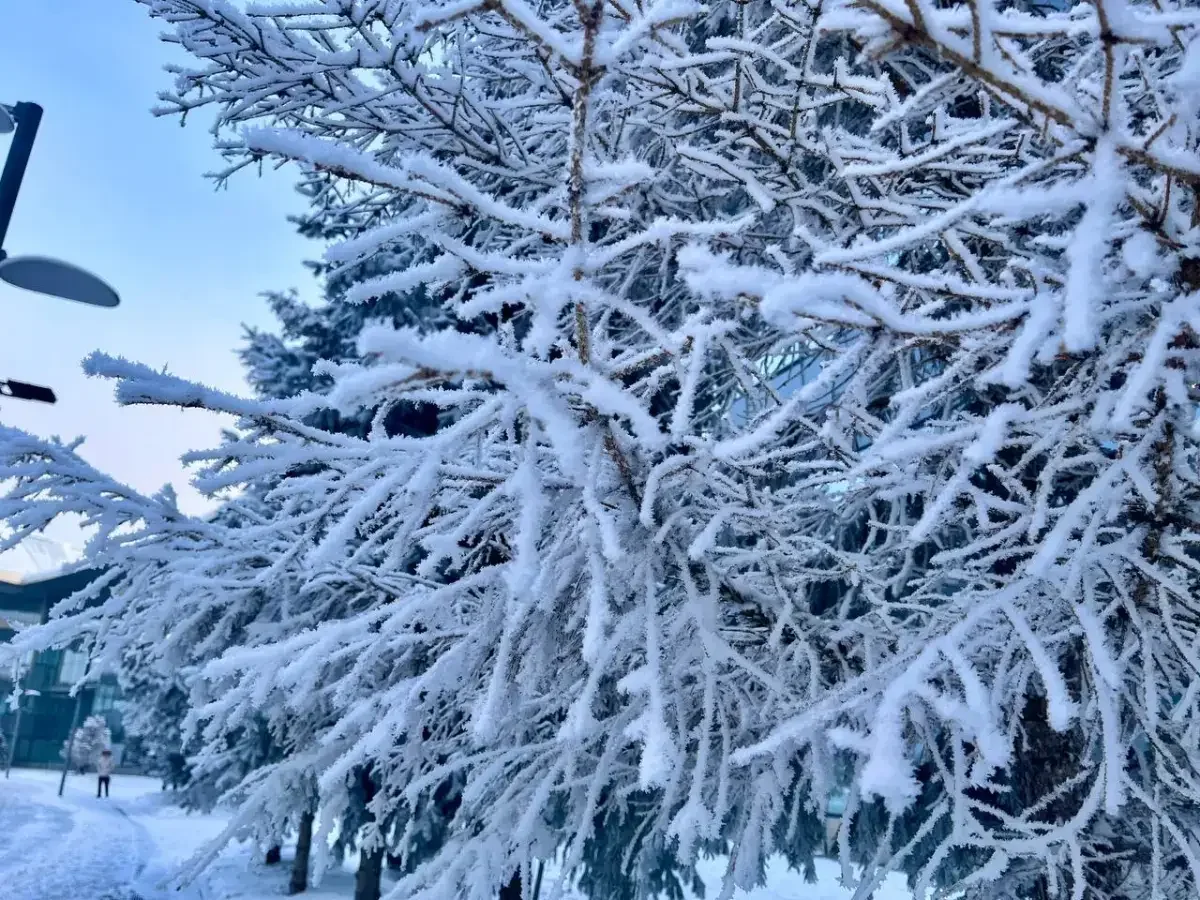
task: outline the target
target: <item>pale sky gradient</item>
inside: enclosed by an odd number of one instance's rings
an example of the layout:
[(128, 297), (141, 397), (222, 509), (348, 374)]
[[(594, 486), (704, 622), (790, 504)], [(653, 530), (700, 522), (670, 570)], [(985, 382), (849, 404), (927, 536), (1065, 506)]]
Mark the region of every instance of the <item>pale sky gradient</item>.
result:
[[(96, 466), (146, 492), (172, 481), (190, 511), (205, 508), (177, 460), (185, 450), (214, 445), (222, 422), (204, 413), (118, 408), (112, 401), (112, 385), (82, 376), (78, 362), (94, 349), (134, 359), (227, 390), (246, 391), (234, 350), (240, 343), (242, 324), (272, 325), (261, 291), (297, 287), (305, 297), (315, 298), (318, 287), (301, 263), (323, 249), (297, 235), (285, 216), (303, 209), (303, 200), (290, 188), (296, 173), (243, 174), (220, 193), (202, 175), (220, 166), (203, 116), (181, 128), (177, 119), (156, 119), (148, 112), (171, 81), (161, 66), (181, 52), (157, 40), (164, 27), (132, 0), (45, 0), (34, 3), (3, 2), (0, 12), (0, 100), (39, 102), (46, 111), (5, 247), (11, 256), (27, 253), (59, 257), (94, 271), (121, 293), (122, 305), (109, 311), (0, 286), (0, 376), (51, 386), (60, 397), (56, 406), (6, 401), (0, 407), (0, 422), (42, 435), (87, 436), (82, 453)], [(0, 155), (7, 152), (8, 137), (2, 137)]]

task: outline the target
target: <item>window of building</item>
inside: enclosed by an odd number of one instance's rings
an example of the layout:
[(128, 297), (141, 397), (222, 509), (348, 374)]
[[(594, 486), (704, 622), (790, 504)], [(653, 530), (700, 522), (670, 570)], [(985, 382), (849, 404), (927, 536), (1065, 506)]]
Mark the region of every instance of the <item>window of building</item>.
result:
[(38, 653), (24, 681), (24, 686), (29, 689), (44, 691), (54, 687), (57, 679), (62, 652), (57, 650), (51, 650)]
[(58, 680), (60, 684), (72, 685), (82, 679), (87, 670), (87, 658), (85, 654), (76, 651), (68, 650), (63, 652), (59, 672)]
[(107, 684), (100, 684), (96, 689), (95, 695), (92, 708), (92, 714), (103, 714), (109, 712), (114, 709), (117, 698), (117, 689), (115, 685)]
[(5, 609), (0, 609), (0, 628), (6, 629), (15, 630), (15, 626), (24, 626), (38, 624), (41, 620), (40, 614), (17, 610)]

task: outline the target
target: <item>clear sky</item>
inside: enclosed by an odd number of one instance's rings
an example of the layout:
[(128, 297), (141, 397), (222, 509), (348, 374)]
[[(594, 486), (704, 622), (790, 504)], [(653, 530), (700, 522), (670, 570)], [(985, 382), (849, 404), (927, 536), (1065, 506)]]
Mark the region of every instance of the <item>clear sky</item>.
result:
[[(157, 40), (164, 27), (132, 0), (46, 0), (35, 3), (0, 3), (0, 100), (40, 102), (46, 112), (4, 248), (13, 256), (28, 253), (58, 257), (90, 269), (110, 283), (123, 298), (117, 309), (97, 309), (0, 286), (0, 376), (51, 386), (60, 398), (55, 407), (5, 400), (0, 407), (0, 422), (42, 435), (87, 436), (82, 452), (92, 463), (143, 491), (173, 481), (190, 511), (204, 508), (177, 460), (185, 450), (213, 445), (222, 424), (215, 416), (196, 412), (117, 408), (110, 384), (82, 376), (79, 361), (95, 348), (149, 364), (228, 390), (246, 390), (233, 349), (239, 346), (243, 324), (272, 325), (261, 291), (294, 287), (313, 298), (318, 287), (301, 263), (322, 249), (297, 235), (285, 217), (304, 208), (291, 186), (296, 173), (240, 174), (226, 191), (217, 191), (202, 175), (220, 166), (203, 116), (181, 128), (177, 119), (152, 117), (157, 93), (171, 85), (161, 66), (181, 53)], [(0, 137), (0, 156), (7, 152), (8, 137)]]

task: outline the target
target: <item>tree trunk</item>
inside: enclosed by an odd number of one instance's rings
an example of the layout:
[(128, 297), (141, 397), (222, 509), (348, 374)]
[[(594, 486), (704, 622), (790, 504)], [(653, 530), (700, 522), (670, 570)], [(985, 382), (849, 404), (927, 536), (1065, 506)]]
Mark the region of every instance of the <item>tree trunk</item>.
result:
[(266, 852), (265, 857), (265, 865), (273, 865), (281, 863), (281, 847), (277, 844), (269, 847)]
[(379, 900), (381, 893), (381, 880), (385, 851), (381, 848), (361, 852), (358, 868), (356, 872), (354, 900)]
[[(380, 846), (370, 850), (360, 849), (360, 860), (356, 874), (354, 900), (379, 900), (381, 893), (381, 881), (384, 859), (386, 851), (381, 841)], [(358, 770), (359, 783), (362, 791), (362, 802), (369, 810), (369, 805), (377, 793), (377, 787), (372, 776), (371, 764)], [(367, 816), (368, 821), (373, 821), (374, 817), (368, 811)]]
[(309, 863), (312, 839), (314, 819), (314, 813), (310, 810), (306, 810), (300, 817), (296, 849), (290, 876), (289, 889), (289, 894), (297, 894), (305, 891), (308, 885)]
[(499, 894), (499, 900), (521, 900), (522, 896), (522, 887), (520, 870), (518, 869), (513, 875), (508, 884), (501, 886)]
[[(1077, 769), (1079, 756), (1078, 735), (1074, 731), (1056, 732), (1049, 725), (1047, 698), (1040, 696), (1029, 696), (1022, 712), (1023, 739), (1018, 749), (1016, 764), (1013, 768), (1015, 793), (1022, 808), (1027, 808), (1043, 800), (1058, 786), (1071, 777)], [(1044, 805), (1039, 818), (1048, 824), (1066, 822), (1080, 799), (1069, 794)], [(1037, 874), (1028, 896), (1032, 900), (1054, 900), (1046, 874)]]

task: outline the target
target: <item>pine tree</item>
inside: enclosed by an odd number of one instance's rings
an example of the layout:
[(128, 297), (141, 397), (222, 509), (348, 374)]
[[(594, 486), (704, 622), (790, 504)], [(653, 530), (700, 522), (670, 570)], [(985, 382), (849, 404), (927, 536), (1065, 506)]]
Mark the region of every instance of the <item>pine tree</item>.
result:
[[(408, 244), (402, 243), (390, 253), (332, 271), (328, 265), (312, 264), (314, 273), (325, 278), (325, 303), (313, 308), (298, 300), (294, 293), (267, 296), (279, 325), (278, 333), (249, 330), (240, 355), (249, 380), (259, 396), (285, 398), (304, 393), (328, 391), (332, 379), (313, 371), (318, 364), (343, 363), (358, 359), (356, 340), (365, 326), (379, 323), (428, 331), (451, 326), (443, 309), (421, 287), (401, 294), (387, 294), (354, 304), (344, 302), (345, 293), (360, 282), (383, 274), (388, 268), (401, 268), (412, 256)], [(386, 413), (382, 424), (388, 434), (429, 435), (438, 427), (437, 408), (430, 404), (401, 406)], [(365, 808), (369, 798), (358, 788), (349, 792), (350, 803), (340, 820), (339, 838), (333, 849), (339, 856), (355, 850), (363, 827), (375, 821)], [(306, 418), (307, 422), (332, 433), (364, 435), (369, 431), (375, 410), (346, 415), (322, 407)], [(359, 852), (360, 873), (356, 881), (356, 899), (361, 900), (377, 897), (386, 847)], [(302, 234), (313, 237), (345, 237), (355, 232), (339, 213), (317, 209), (299, 221)], [(312, 836), (312, 811), (300, 812), (297, 855), (290, 886), (291, 893), (299, 892), (308, 882), (309, 847)], [(360, 773), (350, 779), (353, 784), (369, 783), (369, 777)], [(379, 829), (381, 834), (392, 830), (386, 825)]]
[(139, 743), (148, 760), (148, 771), (162, 778), (164, 790), (170, 787), (173, 791), (185, 787), (190, 779), (186, 758), (182, 728), (189, 708), (187, 686), (177, 672), (170, 676), (160, 675), (144, 661), (147, 654), (143, 653), (127, 653), (119, 673), (122, 689), (122, 699), (119, 704), (123, 725), (130, 741)]

